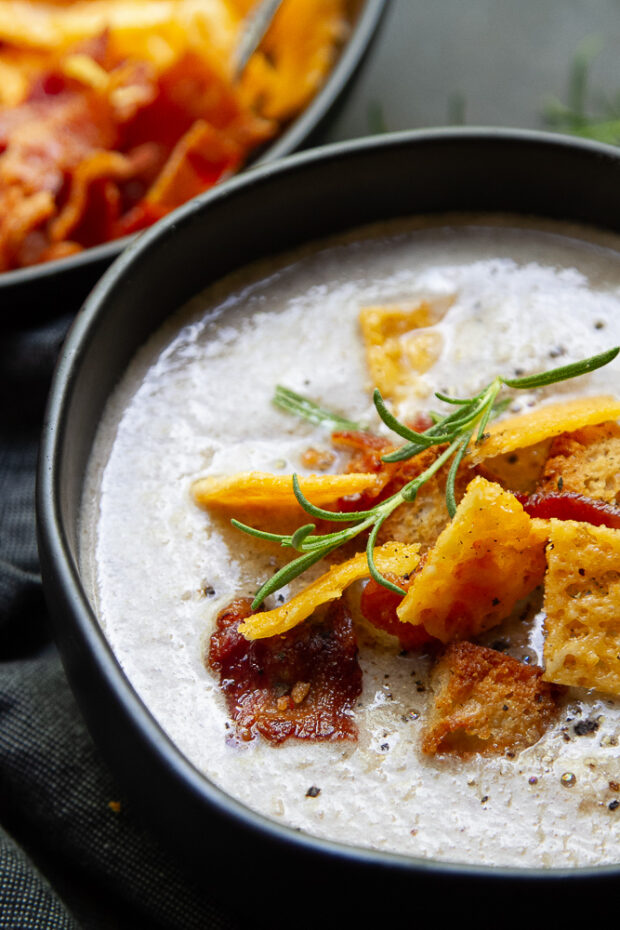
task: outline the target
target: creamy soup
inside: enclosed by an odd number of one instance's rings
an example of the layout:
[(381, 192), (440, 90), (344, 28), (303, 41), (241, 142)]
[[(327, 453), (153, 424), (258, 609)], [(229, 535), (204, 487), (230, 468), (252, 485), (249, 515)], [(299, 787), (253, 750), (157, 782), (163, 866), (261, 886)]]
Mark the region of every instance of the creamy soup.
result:
[[(410, 411), (436, 409), (435, 389), (464, 397), (476, 393), (498, 373), (533, 372), (593, 355), (620, 343), (620, 254), (618, 243), (575, 229), (472, 217), (368, 229), (247, 270), (198, 295), (142, 347), (109, 403), (92, 457), (83, 507), (82, 565), (101, 626), (132, 685), (168, 735), (198, 769), (236, 798), (267, 817), (313, 835), (360, 846), (447, 861), (516, 866), (567, 867), (620, 861), (620, 746), (620, 700), (572, 689), (556, 723), (538, 743), (513, 757), (431, 758), (420, 754), (420, 733), (429, 699), (429, 658), (359, 638), (364, 690), (354, 712), (359, 729), (358, 742), (308, 743), (290, 740), (277, 747), (259, 737), (241, 746), (231, 743), (229, 716), (216, 678), (205, 666), (204, 655), (217, 613), (235, 597), (253, 594), (278, 565), (272, 551), (195, 506), (189, 489), (197, 477), (251, 470), (304, 474), (301, 456), (308, 447), (329, 448), (329, 431), (279, 411), (271, 402), (275, 384), (285, 385), (353, 419), (378, 427), (358, 320), (361, 306), (428, 299), (452, 301), (439, 324), (441, 351), (437, 362), (417, 380)], [(619, 361), (590, 375), (532, 394), (521, 392), (514, 407), (584, 393), (620, 393)], [(542, 664), (542, 621), (539, 613), (515, 635), (508, 631), (509, 652), (521, 659)], [(281, 591), (287, 598), (303, 581)], [(486, 642), (502, 637), (500, 626)]]

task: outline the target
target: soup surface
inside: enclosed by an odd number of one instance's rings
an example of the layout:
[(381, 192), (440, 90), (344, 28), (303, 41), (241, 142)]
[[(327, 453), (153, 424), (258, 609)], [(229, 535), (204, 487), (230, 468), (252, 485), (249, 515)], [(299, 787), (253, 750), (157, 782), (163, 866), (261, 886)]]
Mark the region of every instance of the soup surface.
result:
[[(361, 846), (448, 861), (501, 865), (563, 867), (620, 861), (620, 744), (620, 699), (571, 688), (556, 723), (539, 742), (513, 757), (431, 758), (420, 753), (420, 734), (430, 696), (428, 656), (359, 638), (364, 690), (354, 712), (359, 729), (358, 742), (269, 744), (260, 737), (239, 746), (230, 741), (229, 717), (216, 677), (204, 665), (205, 652), (218, 612), (234, 598), (253, 594), (278, 564), (272, 550), (197, 507), (190, 493), (192, 482), (202, 476), (252, 470), (304, 474), (303, 451), (329, 447), (329, 429), (294, 418), (271, 404), (275, 385), (283, 384), (355, 420), (378, 427), (359, 324), (360, 307), (429, 299), (451, 305), (435, 327), (441, 352), (432, 367), (417, 378), (408, 412), (436, 410), (435, 389), (461, 397), (476, 394), (496, 375), (535, 372), (586, 357), (620, 343), (620, 253), (618, 243), (578, 229), (525, 223), (517, 218), (445, 217), (439, 222), (412, 222), (364, 230), (244, 271), (197, 296), (141, 349), (108, 405), (93, 452), (83, 506), (82, 566), (101, 625), (127, 676), (151, 712), (190, 761), (230, 794), (269, 818), (318, 836)], [(514, 407), (581, 394), (620, 393), (619, 360), (593, 374), (516, 398)], [(535, 611), (529, 623), (489, 631), (517, 658), (542, 665), (543, 616)], [(304, 583), (298, 580), (282, 592), (287, 597)]]

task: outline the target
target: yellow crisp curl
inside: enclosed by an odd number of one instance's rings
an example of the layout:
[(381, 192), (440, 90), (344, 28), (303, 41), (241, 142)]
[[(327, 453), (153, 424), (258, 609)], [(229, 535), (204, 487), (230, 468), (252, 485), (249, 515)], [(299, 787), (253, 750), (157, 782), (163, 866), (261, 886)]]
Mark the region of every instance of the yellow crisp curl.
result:
[(471, 450), (471, 461), (476, 464), (488, 458), (528, 447), (549, 438), (587, 426), (618, 419), (620, 415), (620, 401), (611, 396), (592, 396), (540, 406), (531, 411), (491, 424), (487, 430), (488, 438)]
[[(204, 507), (224, 509), (235, 508), (244, 510), (265, 507), (287, 509), (300, 507), (294, 494), (292, 476), (258, 472), (244, 472), (231, 475), (211, 476), (199, 479), (191, 486), (195, 502)], [(349, 474), (328, 474), (299, 477), (301, 491), (316, 507), (336, 502), (339, 498), (357, 494), (375, 486), (377, 482), (376, 475), (369, 473), (353, 473)]]
[[(285, 604), (270, 611), (254, 614), (239, 626), (239, 630), (247, 639), (252, 640), (285, 633), (309, 617), (317, 607), (340, 597), (345, 589), (353, 583), (369, 575), (366, 552), (358, 554), (349, 560), (333, 567)], [(419, 560), (419, 546), (390, 542), (374, 549), (374, 558), (378, 569), (382, 574), (392, 573), (402, 576), (409, 574), (417, 567)]]

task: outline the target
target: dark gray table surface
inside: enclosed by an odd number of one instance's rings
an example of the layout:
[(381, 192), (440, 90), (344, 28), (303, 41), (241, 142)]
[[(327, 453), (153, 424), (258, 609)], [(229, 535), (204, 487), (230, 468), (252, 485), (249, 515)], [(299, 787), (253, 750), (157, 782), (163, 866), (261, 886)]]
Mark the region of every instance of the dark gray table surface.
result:
[(545, 129), (544, 113), (551, 97), (566, 101), (572, 62), (586, 49), (590, 57), (588, 102), (595, 111), (600, 97), (613, 97), (620, 88), (617, 51), (620, 38), (620, 0), (466, 0), (388, 0), (389, 7), (383, 30), (345, 108), (326, 137), (329, 142), (366, 135), (373, 127), (373, 111), (379, 106), (387, 130), (398, 130), (450, 124), (463, 110), (466, 124)]

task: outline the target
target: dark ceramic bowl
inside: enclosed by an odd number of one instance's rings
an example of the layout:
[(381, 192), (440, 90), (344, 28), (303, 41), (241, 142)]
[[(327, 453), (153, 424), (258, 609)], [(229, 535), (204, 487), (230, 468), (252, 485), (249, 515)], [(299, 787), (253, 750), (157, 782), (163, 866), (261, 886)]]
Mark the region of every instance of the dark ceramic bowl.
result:
[[(24, 319), (38, 320), (52, 315), (76, 311), (102, 273), (118, 256), (134, 237), (125, 238), (93, 247), (70, 257), (22, 269), (0, 273), (0, 328), (24, 325)], [(253, 161), (256, 165), (270, 162), (312, 144), (342, 106), (375, 36), (388, 5), (387, 0), (350, 0), (352, 32), (335, 65), (320, 91), (305, 109), (274, 142), (265, 148)]]
[[(252, 909), (262, 900), (294, 919), (300, 907), (309, 927), (313, 917), (390, 920), (407, 913), (420, 919), (426, 910), (443, 919), (457, 917), (462, 927), (483, 908), (491, 921), (477, 926), (505, 926), (516, 914), (526, 920), (549, 906), (556, 915), (582, 895), (609, 895), (620, 880), (620, 866), (556, 871), (458, 866), (348, 847), (312, 838), (267, 820), (232, 799), (194, 769), (162, 732), (125, 678), (98, 625), (81, 581), (77, 553), (78, 527), (83, 480), (96, 429), (108, 397), (137, 349), (167, 316), (204, 287), (248, 263), (360, 225), (408, 215), (458, 211), (500, 211), (589, 224), (620, 233), (620, 150), (547, 134), (488, 130), (451, 130), (398, 134), (318, 149), (251, 170), (181, 208), (131, 245), (101, 279), (74, 323), (55, 377), (43, 436), (37, 497), (42, 571), (58, 643), (68, 675), (93, 736), (130, 797), (167, 844), (219, 881), (220, 887), (240, 905)], [(241, 890), (235, 877), (240, 861), (253, 864)]]

